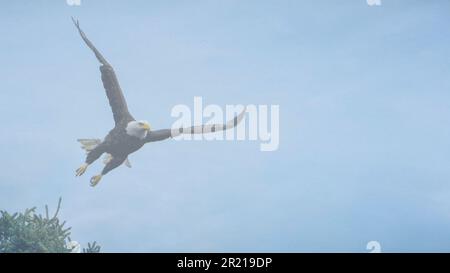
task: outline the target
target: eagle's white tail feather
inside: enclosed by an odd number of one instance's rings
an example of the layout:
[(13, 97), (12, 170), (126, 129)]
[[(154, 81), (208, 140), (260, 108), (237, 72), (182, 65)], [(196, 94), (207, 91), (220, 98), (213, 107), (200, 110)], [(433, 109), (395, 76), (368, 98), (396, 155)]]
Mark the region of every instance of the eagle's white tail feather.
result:
[[(81, 148), (87, 152), (85, 153), (88, 153), (97, 147), (102, 141), (99, 139), (78, 139), (77, 141), (81, 143), (82, 144)], [(105, 165), (109, 163), (112, 159), (113, 158), (111, 154), (107, 153), (106, 152), (103, 158), (103, 162)], [(131, 168), (131, 165), (127, 157), (123, 164), (130, 168)]]
[(83, 149), (88, 153), (97, 147), (101, 142), (101, 140), (99, 139), (78, 139), (77, 141), (81, 143), (82, 146), (80, 147)]

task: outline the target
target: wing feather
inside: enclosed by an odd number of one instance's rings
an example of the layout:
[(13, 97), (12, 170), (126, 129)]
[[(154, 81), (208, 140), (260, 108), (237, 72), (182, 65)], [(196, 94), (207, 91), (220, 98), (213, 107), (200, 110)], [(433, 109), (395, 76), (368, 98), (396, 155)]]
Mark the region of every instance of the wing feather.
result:
[(246, 108), (244, 108), (242, 112), (233, 119), (228, 121), (226, 124), (213, 124), (194, 126), (183, 128), (172, 128), (171, 133), (172, 137), (179, 136), (177, 135), (184, 134), (203, 134), (212, 133), (216, 132), (223, 131), (236, 127), (242, 120), (244, 117), (246, 112)]
[(101, 77), (105, 91), (109, 101), (110, 106), (112, 110), (114, 119), (116, 125), (124, 122), (128, 122), (134, 119), (129, 112), (127, 104), (116, 75), (113, 68), (106, 60), (102, 55), (95, 47), (87, 37), (80, 27), (79, 22), (72, 18), (73, 21), (86, 45), (93, 51), (96, 57), (101, 64), (100, 69), (101, 73)]
[(246, 112), (246, 108), (244, 108), (242, 112), (231, 120), (230, 120), (225, 124), (216, 124), (202, 125), (182, 128), (162, 129), (163, 130), (151, 131), (149, 132), (143, 142), (149, 142), (160, 141), (172, 137), (172, 138), (178, 136), (182, 134), (205, 134), (223, 131), (236, 127), (240, 123), (244, 117)]

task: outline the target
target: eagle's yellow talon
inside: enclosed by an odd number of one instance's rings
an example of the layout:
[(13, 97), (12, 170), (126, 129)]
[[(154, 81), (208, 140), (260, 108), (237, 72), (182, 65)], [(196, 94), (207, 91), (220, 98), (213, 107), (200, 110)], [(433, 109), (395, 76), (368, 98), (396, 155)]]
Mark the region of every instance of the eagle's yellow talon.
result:
[(76, 176), (80, 176), (84, 174), (87, 169), (88, 165), (89, 164), (85, 163), (83, 165), (79, 167), (76, 171)]
[(90, 181), (91, 186), (94, 187), (99, 183), (102, 177), (102, 175), (95, 175), (97, 176), (93, 176)]

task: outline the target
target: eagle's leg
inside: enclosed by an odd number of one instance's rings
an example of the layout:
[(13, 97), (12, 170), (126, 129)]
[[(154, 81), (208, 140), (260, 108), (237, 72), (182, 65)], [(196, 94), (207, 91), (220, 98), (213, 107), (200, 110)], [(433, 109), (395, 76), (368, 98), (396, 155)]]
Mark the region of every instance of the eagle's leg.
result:
[(102, 175), (96, 175), (92, 177), (90, 181), (91, 186), (94, 187), (99, 183), (102, 177)]
[(80, 176), (84, 174), (87, 169), (89, 165), (90, 164), (84, 163), (76, 170), (76, 176)]
[(119, 156), (112, 156), (112, 158), (106, 165), (102, 171), (102, 173), (98, 175), (93, 176), (90, 181), (92, 187), (95, 187), (100, 181), (102, 177), (103, 176), (107, 174), (110, 171), (121, 165), (125, 160), (127, 157), (126, 155), (125, 157)]
[(100, 144), (88, 153), (85, 161), (76, 171), (76, 176), (80, 176), (84, 174), (90, 164), (91, 164), (101, 156), (105, 151), (104, 145)]

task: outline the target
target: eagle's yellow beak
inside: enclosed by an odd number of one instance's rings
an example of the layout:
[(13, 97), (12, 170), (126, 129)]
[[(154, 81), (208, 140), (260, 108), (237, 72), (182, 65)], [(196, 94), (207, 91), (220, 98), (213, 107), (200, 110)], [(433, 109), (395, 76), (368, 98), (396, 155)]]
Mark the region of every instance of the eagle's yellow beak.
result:
[(150, 125), (148, 123), (144, 123), (142, 126), (142, 128), (148, 131), (150, 131)]

